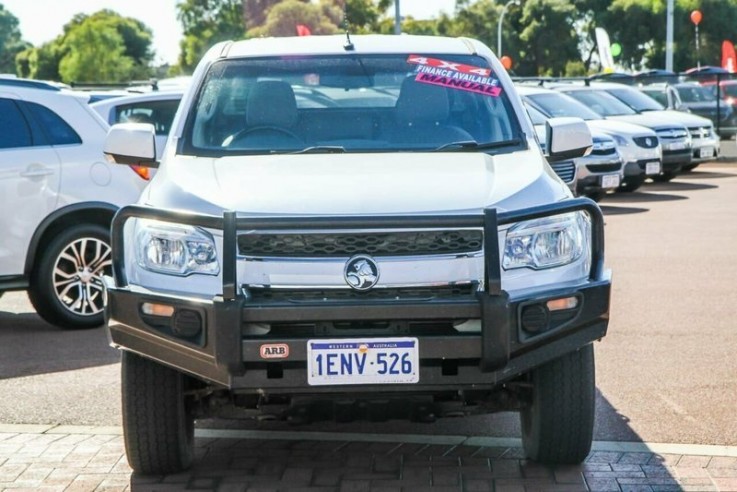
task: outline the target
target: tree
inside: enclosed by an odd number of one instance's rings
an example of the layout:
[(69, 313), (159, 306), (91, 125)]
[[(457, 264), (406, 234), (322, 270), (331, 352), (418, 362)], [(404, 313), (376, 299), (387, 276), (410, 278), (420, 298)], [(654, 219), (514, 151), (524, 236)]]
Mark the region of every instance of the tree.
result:
[(55, 39), (36, 48), (29, 48), (17, 55), (16, 64), (19, 75), (41, 79), (81, 82), (120, 82), (148, 78), (151, 72), (150, 66), (153, 56), (151, 45), (153, 35), (151, 29), (139, 20), (121, 16), (112, 10), (101, 10), (91, 15), (77, 14), (64, 26), (63, 33)]
[(37, 79), (50, 80), (60, 80), (59, 67), (63, 54), (60, 36), (57, 40), (46, 43), (37, 48), (31, 47), (19, 53), (16, 57), (16, 69), (19, 76)]
[(248, 37), (271, 36), (291, 36), (296, 35), (296, 25), (306, 25), (312, 34), (318, 35), (339, 33), (339, 28), (334, 22), (334, 17), (325, 14), (324, 5), (318, 5), (311, 3), (305, 3), (298, 0), (285, 0), (270, 9), (264, 25), (248, 30)]
[(131, 73), (134, 65), (133, 59), (125, 54), (125, 47), (122, 36), (113, 28), (96, 22), (89, 22), (85, 21), (71, 29), (64, 42), (64, 46), (68, 50), (59, 63), (59, 73), (63, 82), (115, 82), (127, 79)]
[(17, 54), (27, 49), (30, 45), (22, 40), (19, 28), (19, 22), (17, 18), (0, 3), (0, 73), (16, 73), (15, 58)]
[[(666, 16), (666, 0), (576, 0), (576, 5), (579, 10), (587, 12), (592, 21), (588, 39), (593, 40), (592, 27), (596, 25), (606, 28), (611, 39), (622, 46), (622, 53), (617, 61), (626, 67), (632, 69), (664, 67), (665, 61)], [(674, 67), (677, 72), (696, 65), (697, 59), (694, 35), (694, 27), (690, 20), (690, 12), (698, 8), (703, 14), (703, 20), (700, 25), (701, 63), (720, 65), (722, 40), (734, 40), (734, 27), (737, 23), (737, 0), (676, 0), (674, 12)]]
[(235, 40), (242, 39), (245, 35), (246, 27), (244, 19), (244, 9), (243, 0), (183, 0), (177, 4), (178, 18), (182, 24), (184, 37), (180, 44), (181, 50), (179, 58), (179, 67), (181, 71), (191, 72), (208, 49), (218, 42), (226, 40)]

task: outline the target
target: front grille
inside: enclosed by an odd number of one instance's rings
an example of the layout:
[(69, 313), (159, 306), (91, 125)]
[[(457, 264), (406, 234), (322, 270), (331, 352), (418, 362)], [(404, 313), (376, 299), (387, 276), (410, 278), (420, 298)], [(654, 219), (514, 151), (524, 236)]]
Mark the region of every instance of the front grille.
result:
[(413, 301), (426, 301), (471, 298), (479, 286), (474, 283), (470, 284), (434, 287), (396, 288), (383, 289), (379, 288), (367, 291), (357, 291), (350, 289), (273, 289), (250, 288), (251, 302), (260, 303), (277, 303), (281, 302), (296, 303), (315, 303), (326, 302), (333, 303), (363, 301), (385, 301), (390, 302)]
[(689, 131), (692, 137), (696, 139), (707, 138), (711, 136), (711, 129), (707, 125), (703, 127), (689, 127)]
[(688, 132), (684, 129), (674, 128), (676, 129), (662, 129), (656, 131), (659, 139), (664, 140), (679, 140), (684, 139), (688, 136)]
[(436, 231), (411, 231), (364, 233), (316, 233), (312, 234), (302, 233), (276, 234), (243, 234), (238, 236), (238, 250), (241, 255), (260, 257), (328, 257), (351, 256), (357, 254), (366, 254), (376, 256), (398, 256), (456, 254), (477, 252), (482, 250), (483, 234), (478, 230), (440, 230)]
[(615, 147), (610, 147), (612, 148), (596, 149), (595, 149), (591, 151), (591, 155), (596, 155), (600, 156), (613, 155), (617, 152)]
[(636, 144), (641, 147), (646, 148), (653, 148), (657, 147), (658, 143), (658, 137), (635, 137), (633, 139)]
[(588, 165), (586, 167), (589, 172), (596, 173), (602, 173), (615, 172), (621, 169), (621, 163), (610, 163), (612, 164)]
[(574, 180), (576, 171), (576, 167), (574, 162), (570, 161), (564, 161), (560, 162), (552, 163), (551, 166), (557, 175), (566, 183), (570, 183)]

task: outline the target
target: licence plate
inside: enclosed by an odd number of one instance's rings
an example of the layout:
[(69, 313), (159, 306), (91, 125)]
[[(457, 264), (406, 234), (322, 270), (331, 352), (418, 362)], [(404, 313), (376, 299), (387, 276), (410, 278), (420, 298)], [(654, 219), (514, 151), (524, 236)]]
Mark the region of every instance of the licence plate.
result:
[(660, 173), (661, 166), (659, 161), (654, 161), (652, 162), (647, 162), (645, 165), (645, 174), (648, 175), (655, 175)]
[(715, 152), (714, 148), (712, 147), (704, 147), (699, 149), (699, 157), (702, 158), (710, 158), (714, 156)]
[(602, 176), (601, 180), (601, 184), (602, 188), (606, 189), (617, 188), (620, 184), (620, 176), (617, 174), (612, 174), (610, 175), (606, 175)]
[(307, 368), (308, 384), (312, 386), (327, 385), (371, 384), (409, 384), (419, 382), (419, 354), (417, 338), (392, 338), (380, 339), (373, 338), (369, 339), (325, 339), (307, 340)]
[(666, 149), (671, 150), (681, 150), (686, 148), (687, 146), (685, 142), (677, 142), (666, 145)]

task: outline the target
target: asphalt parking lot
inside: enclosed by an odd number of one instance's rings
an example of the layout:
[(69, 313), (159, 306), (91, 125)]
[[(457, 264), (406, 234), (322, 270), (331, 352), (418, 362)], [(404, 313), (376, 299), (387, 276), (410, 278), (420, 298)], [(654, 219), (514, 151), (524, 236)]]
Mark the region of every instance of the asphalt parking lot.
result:
[[(544, 468), (522, 459), (514, 414), (464, 420), (448, 420), (429, 425), (394, 422), (373, 426), (359, 423), (316, 425), (294, 429), (280, 423), (206, 422), (198, 430), (196, 467), (188, 473), (163, 477), (133, 477), (125, 462), (119, 425), (117, 352), (107, 347), (103, 330), (64, 332), (43, 324), (31, 310), (23, 294), (10, 294), (0, 299), (0, 478), (0, 489), (53, 490), (565, 490), (737, 490), (737, 422), (733, 414), (737, 385), (737, 339), (732, 316), (737, 297), (732, 285), (737, 275), (737, 250), (731, 247), (737, 238), (737, 165), (729, 159), (701, 167), (666, 184), (648, 184), (640, 192), (610, 196), (600, 203), (606, 216), (608, 265), (614, 270), (613, 309), (609, 335), (596, 346), (598, 407), (595, 449), (584, 464), (574, 467)], [(724, 147), (726, 157), (737, 156), (733, 141)]]

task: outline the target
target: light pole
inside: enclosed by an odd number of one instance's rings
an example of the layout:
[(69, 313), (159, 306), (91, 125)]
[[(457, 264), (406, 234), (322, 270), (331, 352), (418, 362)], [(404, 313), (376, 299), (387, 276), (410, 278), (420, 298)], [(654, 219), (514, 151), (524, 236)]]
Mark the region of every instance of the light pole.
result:
[(520, 0), (510, 0), (503, 6), (501, 14), (499, 18), (498, 25), (497, 54), (496, 52), (497, 57), (501, 57), (502, 53), (502, 25), (504, 17), (508, 9), (512, 5), (520, 6)]

